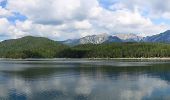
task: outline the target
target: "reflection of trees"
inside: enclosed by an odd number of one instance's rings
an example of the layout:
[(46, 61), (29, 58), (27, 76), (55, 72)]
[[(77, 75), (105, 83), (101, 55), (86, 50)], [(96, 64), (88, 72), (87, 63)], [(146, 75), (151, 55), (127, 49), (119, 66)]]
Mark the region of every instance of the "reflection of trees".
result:
[(56, 64), (49, 65), (51, 64), (43, 65), (43, 64), (33, 65), (31, 66), (40, 66), (38, 67), (29, 67), (21, 71), (2, 71), (9, 74), (10, 75), (17, 75), (24, 78), (35, 78), (48, 77), (52, 75), (59, 76), (71, 76), (69, 77), (76, 75), (79, 77), (88, 77), (94, 79), (116, 79), (120, 77), (118, 76), (124, 76), (128, 77), (129, 76), (133, 78), (132, 76), (137, 76), (143, 74), (153, 77), (158, 77), (164, 80), (169, 81), (170, 81), (170, 69), (169, 64), (157, 64), (149, 66), (141, 66), (135, 67), (137, 66), (125, 67), (120, 67), (96, 65), (78, 64), (71, 63), (69, 64), (62, 64), (54, 65)]
[(85, 76), (97, 79), (105, 79), (103, 78), (116, 79), (120, 77), (118, 76), (126, 76), (128, 79), (128, 77), (132, 78), (136, 78), (135, 77), (143, 74), (148, 76), (160, 78), (163, 80), (165, 80), (169, 82), (170, 82), (170, 68), (168, 62), (166, 65), (166, 63), (164, 64), (158, 64), (147, 66), (139, 66), (135, 67), (137, 66), (127, 67), (119, 67), (109, 66), (105, 66), (89, 65), (90, 66), (85, 65), (81, 65), (81, 67), (80, 72), (81, 76)]

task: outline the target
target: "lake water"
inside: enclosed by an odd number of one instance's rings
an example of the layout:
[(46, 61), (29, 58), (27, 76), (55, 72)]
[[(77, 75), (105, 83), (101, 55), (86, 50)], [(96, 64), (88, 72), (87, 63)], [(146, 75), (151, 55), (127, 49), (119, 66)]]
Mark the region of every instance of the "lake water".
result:
[(71, 60), (57, 59), (51, 60), (0, 60), (0, 100), (170, 100), (170, 61), (148, 60), (85, 60), (69, 59)]

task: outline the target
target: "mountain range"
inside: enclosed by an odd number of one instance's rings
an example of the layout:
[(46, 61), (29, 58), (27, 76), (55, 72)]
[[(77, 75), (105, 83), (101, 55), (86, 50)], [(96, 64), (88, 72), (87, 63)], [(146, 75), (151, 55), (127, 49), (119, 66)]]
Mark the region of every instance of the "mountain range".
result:
[(156, 35), (144, 37), (139, 36), (135, 34), (118, 34), (110, 35), (105, 33), (103, 34), (95, 35), (91, 35), (87, 36), (77, 39), (70, 39), (63, 41), (59, 41), (62, 43), (68, 45), (73, 45), (71, 46), (82, 44), (100, 44), (105, 43), (120, 42), (155, 42), (170, 43), (170, 30), (168, 30), (164, 32)]
[[(144, 37), (141, 37), (134, 34), (120, 34), (110, 35), (106, 34), (94, 35), (83, 37), (79, 39), (72, 39), (64, 41), (56, 41), (43, 37), (26, 36), (21, 38), (7, 40), (0, 42), (0, 58), (61, 58), (59, 57), (66, 58), (103, 58), (112, 57), (110, 58), (118, 57), (122, 58), (123, 57), (170, 57), (170, 45), (165, 43), (170, 43), (170, 32), (169, 30), (162, 33), (156, 35)], [(162, 42), (160, 43), (154, 43), (156, 42)], [(95, 45), (95, 44), (99, 44), (100, 45)], [(125, 43), (122, 42), (127, 42)]]
[[(50, 44), (50, 41), (53, 42), (52, 46), (54, 43), (55, 42), (61, 45), (61, 44), (66, 45), (73, 46), (81, 44), (98, 44), (107, 43), (120, 42), (118, 43), (123, 42), (150, 42), (152, 43), (157, 42), (166, 43), (170, 43), (170, 30), (168, 30), (164, 32), (156, 35), (143, 37), (139, 36), (136, 34), (118, 34), (110, 35), (105, 33), (97, 35), (91, 35), (87, 36), (77, 39), (70, 39), (63, 41), (54, 41), (47, 38), (41, 37), (28, 36), (17, 39), (13, 39), (7, 40), (0, 42), (0, 48), (2, 45), (2, 43), (4, 47), (9, 45), (9, 47), (12, 48), (10, 45), (15, 44), (15, 43), (20, 45), (23, 44), (30, 45), (34, 43), (35, 42), (37, 44), (43, 44), (41, 43), (43, 42), (39, 43), (38, 40), (45, 41), (47, 41), (48, 40)], [(21, 40), (22, 42), (22, 43), (20, 42)], [(29, 47), (28, 45), (27, 47)]]
[(69, 39), (65, 41), (61, 41), (61, 43), (69, 45), (73, 45), (84, 44), (90, 44), (88, 43), (93, 44), (98, 44), (107, 43), (118, 42), (122, 42), (122, 40), (116, 36), (111, 36), (105, 33), (104, 34), (94, 35), (86, 36), (79, 39)]

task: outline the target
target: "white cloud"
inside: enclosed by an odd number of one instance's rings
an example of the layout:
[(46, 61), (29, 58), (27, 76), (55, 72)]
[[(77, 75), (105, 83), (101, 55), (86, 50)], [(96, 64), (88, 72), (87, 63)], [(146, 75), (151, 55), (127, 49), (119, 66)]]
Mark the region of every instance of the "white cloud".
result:
[[(5, 33), (10, 35), (14, 38), (23, 36), (28, 35), (34, 35), (43, 36), (58, 40), (61, 40), (69, 38), (78, 38), (82, 36), (94, 34), (105, 33), (137, 33), (144, 36), (149, 35), (156, 34), (166, 30), (170, 27), (163, 23), (159, 25), (153, 23), (150, 17), (144, 16), (142, 15), (147, 6), (149, 12), (151, 8), (151, 13), (154, 13), (153, 9), (160, 8), (155, 6), (159, 2), (155, 2), (152, 0), (147, 2), (147, 3), (136, 0), (126, 0), (122, 0), (114, 4), (107, 9), (102, 7), (97, 0), (68, 0), (70, 1), (64, 0), (30, 0), (26, 1), (20, 0), (8, 0), (7, 8), (1, 8), (0, 11), (4, 13), (3, 15), (8, 15), (9, 11), (12, 12), (18, 12), (24, 15), (28, 18), (25, 22), (16, 21), (16, 25), (8, 25), (8, 32)], [(169, 17), (169, 13), (166, 13), (162, 16)], [(163, 8), (159, 12), (169, 8)], [(153, 5), (150, 4), (154, 2)], [(146, 5), (146, 7), (142, 6)], [(1, 26), (2, 28), (2, 23)]]
[(96, 25), (98, 25), (98, 27), (103, 28), (111, 33), (116, 33), (114, 32), (121, 33), (138, 33), (142, 34), (149, 35), (161, 32), (169, 28), (168, 27), (167, 25), (154, 25), (150, 19), (142, 16), (139, 12), (138, 10), (137, 10), (133, 12), (129, 10), (125, 9), (119, 10), (117, 10), (113, 12), (103, 9), (100, 12), (93, 21), (95, 20)]
[(68, 22), (74, 20), (81, 20), (85, 19), (88, 15), (88, 13), (92, 7), (97, 5), (99, 3), (95, 0), (61, 0), (42, 0), (31, 0), (24, 2), (26, 1), (20, 0), (8, 0), (8, 6), (7, 8), (11, 9), (13, 11), (17, 11), (27, 16), (27, 17), (35, 22), (43, 24), (62, 24), (60, 23)]
[(90, 29), (92, 26), (89, 22), (88, 20), (83, 20), (85, 21), (75, 22), (75, 28), (78, 29)]
[(5, 18), (0, 18), (0, 32), (1, 38), (15, 38), (20, 37), (25, 35), (25, 32), (20, 30), (21, 29), (18, 29), (15, 25), (11, 25), (11, 23)]
[(9, 29), (10, 24), (6, 18), (0, 18), (0, 34), (8, 33), (7, 32), (8, 27)]
[(9, 10), (5, 9), (0, 6), (0, 17), (7, 17), (12, 15), (12, 14)]
[[(165, 18), (161, 15), (163, 15), (168, 12), (170, 11), (170, 7), (169, 5), (170, 1), (168, 0), (167, 0), (164, 2), (161, 1), (163, 0), (119, 0), (118, 2), (121, 4), (123, 4), (123, 8), (129, 9), (133, 11), (137, 8), (141, 10), (140, 11), (141, 13), (145, 13), (149, 15), (146, 15), (151, 18), (158, 18), (162, 17)], [(114, 3), (113, 6), (114, 8), (116, 5), (114, 7)]]

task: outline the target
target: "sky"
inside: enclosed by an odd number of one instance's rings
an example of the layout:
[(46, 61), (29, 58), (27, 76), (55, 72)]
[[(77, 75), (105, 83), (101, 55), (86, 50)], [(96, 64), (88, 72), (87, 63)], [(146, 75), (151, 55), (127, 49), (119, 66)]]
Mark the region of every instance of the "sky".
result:
[(47, 37), (54, 40), (61, 40), (77, 38), (89, 35), (105, 33), (112, 35), (112, 34), (123, 33), (125, 34), (132, 33), (142, 36), (148, 36), (160, 33), (170, 29), (170, 0), (164, 0), (164, 2), (161, 0), (0, 0), (0, 40), (13, 39), (18, 38), (29, 35)]

